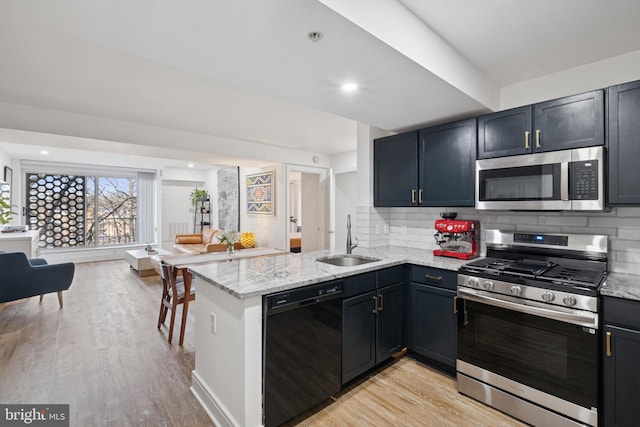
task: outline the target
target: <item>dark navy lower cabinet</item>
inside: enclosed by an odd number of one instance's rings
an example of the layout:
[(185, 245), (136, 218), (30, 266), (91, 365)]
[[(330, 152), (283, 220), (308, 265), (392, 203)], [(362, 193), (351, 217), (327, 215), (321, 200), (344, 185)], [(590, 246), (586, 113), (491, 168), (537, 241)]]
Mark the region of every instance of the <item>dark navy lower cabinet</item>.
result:
[(342, 384), (376, 366), (376, 316), (374, 312), (374, 302), (377, 292), (374, 291), (343, 300), (343, 332), (342, 355)]
[(603, 353), (603, 406), (602, 411), (604, 427), (625, 427), (640, 426), (640, 370), (638, 366), (640, 359), (640, 302), (609, 297), (605, 297), (603, 305), (604, 324), (603, 333), (604, 338)]
[(397, 352), (401, 350), (403, 342), (402, 336), (403, 328), (403, 312), (402, 308), (403, 302), (403, 282), (382, 288), (378, 291), (377, 312), (377, 335), (376, 358), (377, 362), (379, 363), (390, 358)]
[(433, 366), (454, 374), (455, 370), (457, 347), (457, 301), (456, 282), (457, 276), (455, 272), (426, 267), (412, 266), (411, 275), (411, 282), (409, 286), (410, 298), (410, 327), (408, 349), (414, 354), (421, 356), (421, 360), (427, 363), (434, 362)]
[(395, 353), (401, 350), (403, 345), (403, 306), (404, 266), (399, 266), (345, 278), (344, 288), (346, 297), (343, 301), (342, 370), (342, 384), (346, 383), (388, 359)]

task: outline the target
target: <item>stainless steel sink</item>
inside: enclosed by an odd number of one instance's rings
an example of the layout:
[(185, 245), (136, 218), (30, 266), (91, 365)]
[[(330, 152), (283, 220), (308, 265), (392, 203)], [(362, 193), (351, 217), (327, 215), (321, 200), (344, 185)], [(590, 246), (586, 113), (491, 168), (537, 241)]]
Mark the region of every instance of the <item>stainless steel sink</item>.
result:
[(336, 266), (341, 266), (345, 267), (354, 266), (380, 261), (380, 259), (348, 254), (344, 255), (337, 255), (329, 256), (317, 259), (318, 262), (329, 264)]

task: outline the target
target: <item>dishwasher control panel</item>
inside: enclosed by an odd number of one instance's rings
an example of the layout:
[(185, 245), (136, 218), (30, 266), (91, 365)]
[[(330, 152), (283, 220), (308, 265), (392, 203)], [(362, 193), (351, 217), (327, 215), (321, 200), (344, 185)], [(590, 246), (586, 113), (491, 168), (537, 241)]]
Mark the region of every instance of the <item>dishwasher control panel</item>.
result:
[(343, 293), (343, 281), (339, 281), (335, 281), (298, 288), (266, 296), (267, 302), (267, 309), (271, 309), (287, 305), (305, 303), (305, 302), (312, 303), (320, 298)]

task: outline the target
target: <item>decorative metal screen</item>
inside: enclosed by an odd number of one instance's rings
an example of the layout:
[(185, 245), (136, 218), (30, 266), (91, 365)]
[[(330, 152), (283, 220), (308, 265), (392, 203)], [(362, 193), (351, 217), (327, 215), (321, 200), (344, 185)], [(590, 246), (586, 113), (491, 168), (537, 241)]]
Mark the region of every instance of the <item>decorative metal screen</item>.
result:
[(30, 229), (41, 229), (40, 247), (49, 248), (85, 246), (85, 177), (81, 176), (39, 174), (27, 173), (27, 222)]

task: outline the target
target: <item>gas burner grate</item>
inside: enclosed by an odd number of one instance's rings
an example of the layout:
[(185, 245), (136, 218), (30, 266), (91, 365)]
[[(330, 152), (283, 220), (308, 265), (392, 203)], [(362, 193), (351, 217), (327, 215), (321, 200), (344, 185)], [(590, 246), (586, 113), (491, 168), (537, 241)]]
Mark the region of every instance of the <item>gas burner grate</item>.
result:
[(552, 269), (542, 275), (544, 278), (563, 283), (593, 288), (597, 288), (602, 280), (604, 273), (599, 270), (594, 270), (580, 269), (572, 267), (562, 266), (559, 265)]
[(511, 261), (506, 259), (490, 258), (486, 258), (478, 260), (465, 264), (464, 268), (467, 267), (479, 269), (495, 271), (499, 271), (503, 270), (505, 266), (509, 264)]

